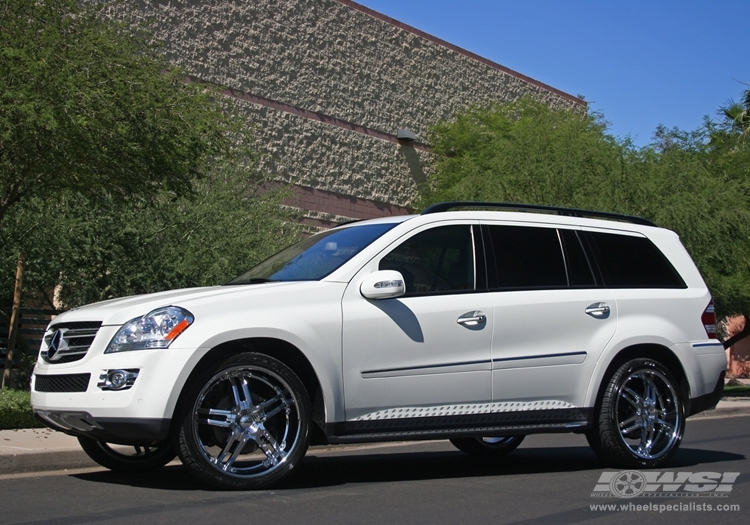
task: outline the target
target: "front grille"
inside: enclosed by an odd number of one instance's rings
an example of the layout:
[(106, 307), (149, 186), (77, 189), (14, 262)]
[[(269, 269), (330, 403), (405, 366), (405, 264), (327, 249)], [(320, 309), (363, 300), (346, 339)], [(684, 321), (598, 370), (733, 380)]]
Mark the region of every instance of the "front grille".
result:
[(87, 373), (82, 374), (54, 375), (36, 375), (34, 384), (36, 392), (86, 392), (91, 374)]
[(51, 364), (68, 363), (82, 359), (86, 354), (92, 343), (102, 322), (70, 322), (55, 324), (49, 327), (45, 336), (41, 354), (43, 360)]

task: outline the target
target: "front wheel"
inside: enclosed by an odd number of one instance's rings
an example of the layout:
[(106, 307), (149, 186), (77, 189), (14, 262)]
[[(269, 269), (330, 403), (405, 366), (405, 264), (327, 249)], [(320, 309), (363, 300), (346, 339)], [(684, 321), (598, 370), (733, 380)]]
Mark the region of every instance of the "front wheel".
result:
[(265, 489), (286, 477), (307, 452), (310, 436), (311, 406), (306, 390), (293, 371), (281, 362), (269, 356), (256, 353), (244, 353), (233, 357), (206, 372), (188, 387), (186, 409), (183, 414), (178, 439), (178, 453), (182, 461), (196, 477), (215, 486), (232, 489)]
[(589, 443), (597, 454), (611, 466), (628, 468), (654, 468), (664, 465), (678, 449), (683, 435), (685, 423), (684, 408), (676, 380), (666, 367), (654, 360), (642, 358), (632, 360), (622, 365), (610, 379), (604, 392), (600, 408), (595, 417), (594, 428), (586, 434)]
[(167, 464), (177, 456), (172, 445), (167, 441), (158, 442), (150, 445), (136, 445), (132, 446), (116, 445), (88, 437), (78, 437), (79, 444), (89, 457), (99, 464), (111, 470), (119, 472), (147, 472), (155, 470)]
[(521, 443), (525, 436), (521, 435), (516, 436), (494, 437), (462, 438), (456, 438), (450, 440), (453, 445), (460, 450), (468, 454), (484, 456), (503, 456), (515, 450)]

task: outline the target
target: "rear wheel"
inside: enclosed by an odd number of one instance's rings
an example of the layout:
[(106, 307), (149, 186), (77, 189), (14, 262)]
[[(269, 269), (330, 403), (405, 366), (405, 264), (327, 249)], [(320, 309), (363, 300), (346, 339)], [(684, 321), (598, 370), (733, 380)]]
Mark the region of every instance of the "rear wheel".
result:
[(187, 403), (178, 438), (180, 458), (196, 477), (217, 487), (239, 489), (265, 489), (286, 477), (307, 452), (310, 436), (311, 405), (303, 385), (294, 373), (283, 363), (266, 355), (254, 353), (243, 353), (229, 359), (193, 382), (189, 387)]
[(456, 438), (450, 440), (453, 445), (460, 450), (466, 453), (474, 455), (491, 456), (503, 456), (515, 450), (521, 443), (525, 436), (521, 435), (516, 436), (494, 437), (462, 438)]
[(167, 441), (158, 442), (150, 445), (135, 445), (131, 446), (117, 445), (87, 437), (78, 437), (79, 443), (89, 457), (99, 464), (111, 470), (121, 472), (148, 472), (159, 468), (165, 465), (175, 458), (176, 454), (172, 444)]
[(587, 438), (594, 451), (609, 465), (628, 468), (654, 468), (664, 465), (678, 449), (684, 432), (685, 420), (683, 403), (679, 394), (678, 383), (666, 367), (654, 360), (642, 358), (630, 361), (621, 366), (610, 379), (606, 387), (593, 429), (587, 433)]

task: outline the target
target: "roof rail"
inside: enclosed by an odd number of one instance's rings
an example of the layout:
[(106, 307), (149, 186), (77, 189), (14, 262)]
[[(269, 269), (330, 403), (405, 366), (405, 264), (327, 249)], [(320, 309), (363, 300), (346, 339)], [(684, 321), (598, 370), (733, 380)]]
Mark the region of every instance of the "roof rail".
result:
[(538, 211), (542, 212), (555, 213), (559, 215), (577, 217), (602, 218), (628, 222), (641, 225), (652, 226), (657, 225), (646, 219), (636, 216), (614, 213), (559, 207), (529, 204), (489, 202), (453, 201), (455, 202), (445, 202), (432, 205), (423, 210), (422, 215), (447, 211), (457, 208), (496, 208), (512, 210)]

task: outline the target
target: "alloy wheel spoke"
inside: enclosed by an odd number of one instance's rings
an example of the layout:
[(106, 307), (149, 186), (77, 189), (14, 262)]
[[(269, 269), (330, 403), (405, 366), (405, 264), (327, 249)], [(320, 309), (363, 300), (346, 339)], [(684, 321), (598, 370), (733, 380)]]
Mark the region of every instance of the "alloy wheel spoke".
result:
[(638, 447), (639, 452), (644, 455), (649, 456), (654, 443), (654, 429), (653, 424), (647, 424), (644, 426), (644, 430), (642, 434), (640, 443)]
[[(265, 411), (263, 419), (265, 420), (269, 419), (292, 404), (294, 400), (287, 397), (285, 391), (260, 404), (255, 408), (261, 411)], [(272, 410), (266, 410), (273, 405), (277, 404)]]
[(646, 399), (652, 406), (656, 406), (660, 399), (660, 393), (658, 388), (654, 382), (652, 374), (644, 378), (645, 384), (646, 382), (647, 392)]
[(244, 448), (245, 444), (250, 440), (250, 435), (246, 432), (240, 432), (236, 441), (236, 445), (230, 457), (226, 460), (222, 466), (224, 470), (229, 470), (233, 465), (241, 453)]
[(232, 433), (227, 439), (227, 441), (222, 451), (216, 458), (216, 462), (225, 469), (228, 468), (228, 460), (224, 461), (227, 456), (231, 456), (232, 447), (236, 442), (237, 446), (234, 452), (237, 453), (237, 450), (241, 450), (245, 442), (238, 443), (244, 435), (242, 427), (237, 426)]
[(249, 385), (246, 377), (242, 377), (242, 389), (245, 400), (245, 402), (242, 408), (246, 410), (253, 408), (252, 400), (249, 388)]
[[(203, 409), (198, 411), (201, 414), (205, 414), (205, 420), (201, 420), (198, 422), (209, 424), (207, 425), (230, 428), (234, 425), (234, 415), (230, 410), (210, 409), (207, 410)], [(214, 419), (208, 416), (218, 416), (224, 419)]]
[(234, 399), (235, 405), (239, 410), (247, 410), (252, 408), (252, 403), (250, 395), (249, 386), (245, 377), (233, 377), (229, 379)]
[(259, 437), (256, 441), (261, 449), (266, 455), (271, 465), (275, 465), (284, 459), (286, 454), (278, 445), (276, 441), (270, 433), (264, 428), (259, 433)]
[(621, 394), (621, 398), (625, 400), (635, 408), (640, 408), (642, 404), (642, 400), (640, 396), (629, 387), (623, 387)]
[[(638, 417), (635, 415), (619, 423), (619, 427), (623, 434), (627, 434), (635, 429), (640, 427), (642, 423), (638, 422)], [(635, 422), (632, 426), (627, 427), (628, 424)]]

